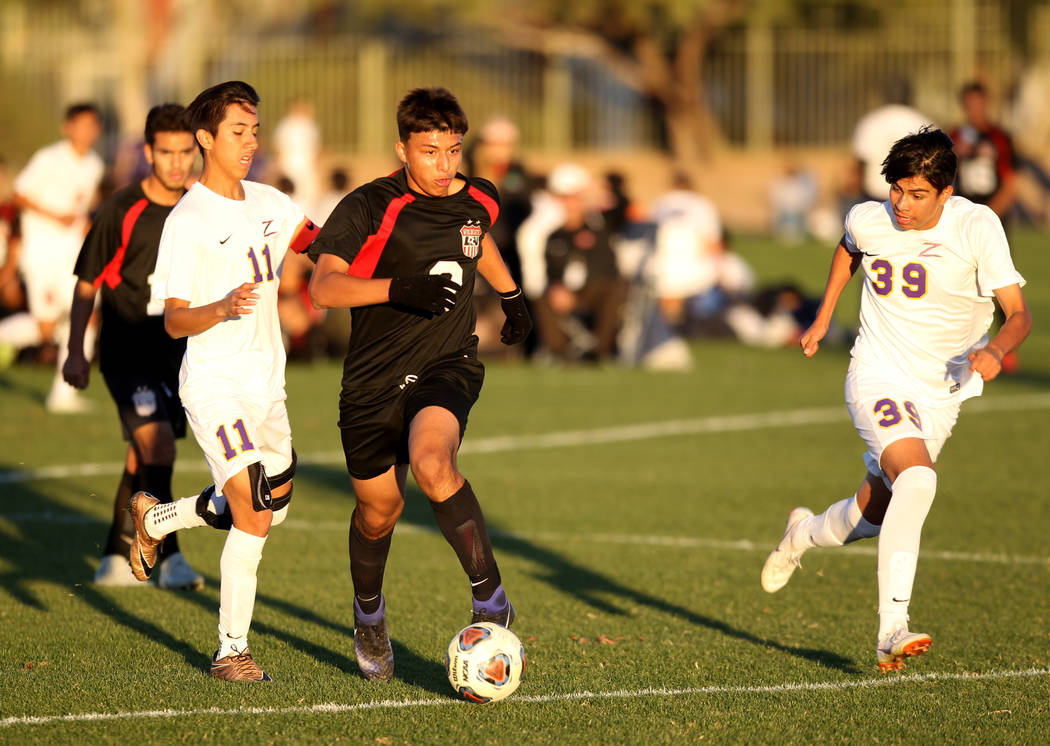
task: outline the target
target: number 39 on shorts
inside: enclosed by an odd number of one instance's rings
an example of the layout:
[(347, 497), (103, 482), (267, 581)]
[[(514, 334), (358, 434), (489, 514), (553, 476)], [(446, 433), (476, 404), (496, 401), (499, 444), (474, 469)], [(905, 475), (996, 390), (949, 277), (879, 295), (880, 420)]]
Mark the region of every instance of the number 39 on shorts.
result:
[[(876, 416), (881, 416), (877, 423), (881, 427), (887, 428), (899, 424), (903, 419), (901, 412), (901, 408), (895, 400), (888, 398), (881, 398), (874, 404), (873, 411)], [(902, 401), (903, 409), (910, 422), (918, 429), (922, 429), (921, 420), (918, 409), (912, 401)]]

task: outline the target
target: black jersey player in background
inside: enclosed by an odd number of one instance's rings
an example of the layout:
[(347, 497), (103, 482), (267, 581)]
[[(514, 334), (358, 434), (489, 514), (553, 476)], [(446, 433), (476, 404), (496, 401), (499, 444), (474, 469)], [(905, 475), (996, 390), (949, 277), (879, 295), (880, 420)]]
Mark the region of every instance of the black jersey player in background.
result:
[(351, 574), (354, 588), (355, 652), (361, 672), (369, 679), (387, 680), (393, 675), (393, 656), (387, 630), (382, 582), (392, 531), (402, 511), (408, 466), (433, 508), (440, 529), (457, 554), (470, 581), (475, 621), (492, 621), (509, 627), (515, 613), (503, 590), (481, 509), (468, 481), (458, 471), (456, 459), (469, 411), (480, 393), (485, 370), (478, 360), (472, 295), (477, 272), (499, 293), (507, 319), (501, 335), (506, 345), (523, 342), (532, 325), (521, 294), (488, 232), (500, 212), (497, 190), (490, 182), (458, 174), (467, 119), (453, 94), (442, 88), (410, 91), (398, 105), (396, 154), (405, 166), (393, 174), (364, 185), (342, 199), (309, 251), (317, 265), (310, 282), (310, 296), (317, 307), (351, 307), (351, 331), (342, 384), (339, 422), (346, 461), (357, 499), (349, 534)]
[[(147, 313), (150, 290), (148, 279), (155, 269), (160, 237), (167, 215), (185, 192), (184, 186), (196, 158), (195, 142), (181, 105), (166, 104), (152, 108), (146, 119), (144, 153), (151, 167), (148, 177), (113, 194), (100, 207), (74, 267), (78, 280), (71, 310), (69, 355), (62, 372), (67, 382), (80, 389), (87, 387), (91, 368), (84, 350), (84, 335), (97, 293), (101, 288), (100, 370), (117, 407), (128, 446), (124, 470), (114, 502), (112, 522), (94, 582), (111, 585), (138, 585), (127, 560), (135, 529), (127, 506), (133, 494), (142, 489), (170, 503), (176, 438), (185, 437), (186, 417), (177, 393), (179, 368), (185, 349), (185, 340), (174, 340), (164, 331), (163, 316)], [(204, 581), (183, 558), (173, 532), (161, 549), (157, 583), (163, 588), (200, 589)]]

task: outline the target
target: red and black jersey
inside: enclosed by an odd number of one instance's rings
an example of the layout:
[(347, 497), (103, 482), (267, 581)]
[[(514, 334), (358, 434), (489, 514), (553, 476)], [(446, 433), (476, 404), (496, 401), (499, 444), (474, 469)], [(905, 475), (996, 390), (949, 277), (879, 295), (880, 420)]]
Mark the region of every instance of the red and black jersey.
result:
[(958, 167), (955, 194), (966, 197), (975, 203), (986, 204), (996, 194), (1015, 169), (1015, 154), (1010, 136), (1000, 127), (993, 125), (982, 131), (967, 125), (952, 130), (949, 135), (956, 144), (956, 153), (958, 157)]
[(100, 367), (104, 374), (117, 373), (169, 380), (173, 371), (176, 379), (185, 347), (185, 339), (173, 340), (165, 331), (162, 316), (148, 316), (146, 309), (150, 294), (149, 277), (155, 270), (159, 241), (165, 221), (172, 207), (150, 202), (137, 182), (115, 193), (100, 206), (78, 257), (74, 271), (79, 279), (92, 283), (101, 290), (102, 327), (100, 335)]
[(449, 272), (461, 286), (454, 309), (434, 318), (411, 309), (388, 303), (351, 309), (352, 325), (343, 378), (343, 390), (380, 390), (403, 384), (407, 376), (418, 376), (430, 363), (457, 352), (476, 357), (477, 338), (473, 334), (476, 320), (472, 300), (477, 262), (481, 252), (481, 241), (500, 213), (497, 189), (487, 180), (456, 175), (467, 183), (459, 192), (443, 197), (433, 197), (410, 190), (404, 169), (359, 187), (338, 204), (308, 252), (315, 263), (320, 255), (328, 252), (350, 263), (349, 274), (367, 279)]

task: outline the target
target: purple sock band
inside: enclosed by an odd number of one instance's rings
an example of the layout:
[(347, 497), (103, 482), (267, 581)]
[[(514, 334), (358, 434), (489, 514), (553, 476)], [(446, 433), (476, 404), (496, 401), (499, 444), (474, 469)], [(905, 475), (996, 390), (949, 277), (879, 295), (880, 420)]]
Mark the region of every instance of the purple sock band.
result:
[(501, 584), (494, 592), (490, 598), (484, 601), (480, 601), (476, 599), (472, 599), (474, 611), (489, 614), (498, 614), (506, 610), (509, 603)]
[(384, 619), (385, 613), (385, 598), (381, 596), (378, 610), (371, 614), (366, 614), (362, 612), (357, 598), (355, 595), (354, 604), (355, 617), (362, 625), (373, 626), (380, 623)]

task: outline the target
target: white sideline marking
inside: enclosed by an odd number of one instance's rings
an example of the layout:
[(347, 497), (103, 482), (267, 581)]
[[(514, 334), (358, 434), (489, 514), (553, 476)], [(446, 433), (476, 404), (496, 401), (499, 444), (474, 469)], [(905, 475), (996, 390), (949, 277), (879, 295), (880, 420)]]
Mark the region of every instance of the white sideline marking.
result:
[[(671, 689), (667, 688), (650, 688), (596, 692), (587, 691), (556, 694), (514, 697), (506, 701), (510, 704), (537, 704), (557, 702), (611, 699), (633, 699), (645, 697), (673, 697), (693, 695), (752, 694), (834, 691), (936, 681), (985, 681), (1050, 676), (1050, 668), (1028, 668), (1030, 669), (992, 671), (981, 673), (939, 673), (911, 674), (856, 680), (745, 686), (712, 686)], [(172, 709), (109, 713), (102, 712), (44, 716), (17, 716), (0, 719), (0, 727), (47, 724), (57, 722), (74, 722), (186, 717), (207, 715), (230, 716), (245, 715), (336, 714), (373, 710), (394, 710), (423, 707), (470, 705), (464, 701), (450, 697), (440, 699), (386, 700), (351, 704), (325, 703), (308, 706), (276, 708), (255, 707), (232, 709), (211, 708), (186, 710)]]
[[(466, 440), (460, 450), (460, 454), (481, 454), (530, 449), (539, 449), (591, 445), (675, 436), (734, 432), (803, 425), (826, 424), (846, 420), (847, 416), (844, 406), (719, 416), (557, 432), (536, 435), (500, 436)], [(46, 466), (32, 469), (0, 471), (0, 484), (20, 483), (50, 479), (63, 479), (72, 477), (121, 474), (124, 467), (123, 462), (109, 462)], [(966, 405), (962, 412), (1001, 412), (1050, 408), (1050, 394), (1029, 394), (985, 400), (978, 399)], [(344, 454), (340, 451), (318, 453), (299, 459), (302, 464), (327, 465), (344, 464)], [(178, 471), (208, 472), (206, 464), (202, 461), (179, 463)]]
[[(542, 531), (538, 532), (520, 532), (490, 531), (491, 536), (530, 541), (545, 541), (563, 545), (579, 542), (709, 549), (768, 553), (774, 545), (772, 541), (759, 543), (744, 539), (734, 540), (684, 536), (660, 535), (589, 534)], [(929, 559), (1010, 565), (1050, 565), (1050, 557), (1020, 555), (927, 550), (923, 549), (921, 556), (924, 560)], [(32, 523), (43, 522), (70, 525), (95, 523), (103, 520), (79, 514), (55, 513), (40, 513), (0, 514), (0, 520), (15, 523)], [(319, 531), (345, 533), (349, 523), (336, 521), (314, 522), (286, 518), (280, 530)], [(399, 522), (396, 528), (397, 534), (438, 534), (437, 528)], [(856, 555), (868, 557), (877, 555), (877, 547), (853, 545), (839, 556)]]

